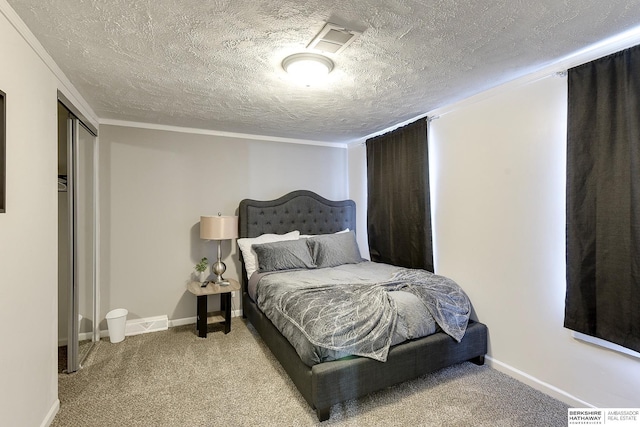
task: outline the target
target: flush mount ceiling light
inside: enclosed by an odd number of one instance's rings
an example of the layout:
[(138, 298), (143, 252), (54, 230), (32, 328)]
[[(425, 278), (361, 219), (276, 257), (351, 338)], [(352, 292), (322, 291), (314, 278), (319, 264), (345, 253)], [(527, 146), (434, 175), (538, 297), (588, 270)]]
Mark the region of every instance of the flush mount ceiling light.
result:
[(335, 64), (328, 58), (319, 54), (309, 53), (297, 53), (289, 56), (283, 60), (282, 65), (283, 69), (295, 80), (306, 86), (310, 86), (326, 77), (332, 70)]

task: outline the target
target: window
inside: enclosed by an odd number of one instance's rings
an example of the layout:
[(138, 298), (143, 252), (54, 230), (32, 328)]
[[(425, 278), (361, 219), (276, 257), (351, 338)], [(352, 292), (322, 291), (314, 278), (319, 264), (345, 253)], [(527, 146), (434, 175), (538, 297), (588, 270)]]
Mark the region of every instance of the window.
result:
[(568, 70), (567, 208), (567, 287), (564, 324), (568, 328), (581, 333), (606, 340), (635, 351), (640, 351), (640, 45)]

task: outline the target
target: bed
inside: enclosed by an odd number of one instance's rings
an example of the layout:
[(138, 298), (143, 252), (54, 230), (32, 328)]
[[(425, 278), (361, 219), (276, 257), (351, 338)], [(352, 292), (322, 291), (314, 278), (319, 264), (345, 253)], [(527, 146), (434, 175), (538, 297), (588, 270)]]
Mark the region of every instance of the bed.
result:
[[(370, 393), (451, 365), (467, 361), (480, 365), (484, 363), (484, 357), (487, 351), (487, 327), (480, 323), (469, 319), (464, 335), (459, 342), (443, 331), (394, 345), (389, 349), (384, 362), (367, 357), (356, 356), (309, 365), (303, 361), (294, 347), (280, 332), (261, 310), (251, 296), (245, 263), (241, 252), (243, 298), (242, 302), (243, 316), (251, 323), (282, 366), (305, 399), (315, 411), (320, 422), (329, 419), (331, 406), (337, 403), (364, 396)], [(274, 200), (264, 201), (246, 199), (239, 202), (239, 238), (254, 238), (267, 234), (286, 234), (296, 230), (305, 235), (327, 235), (356, 229), (356, 206), (352, 200), (332, 201), (310, 191), (298, 190)]]

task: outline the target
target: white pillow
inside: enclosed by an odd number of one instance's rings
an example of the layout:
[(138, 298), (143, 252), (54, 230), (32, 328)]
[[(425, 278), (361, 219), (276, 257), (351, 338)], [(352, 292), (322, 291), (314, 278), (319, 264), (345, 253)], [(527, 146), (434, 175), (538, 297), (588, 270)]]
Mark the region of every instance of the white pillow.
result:
[(294, 240), (299, 240), (300, 232), (296, 230), (282, 235), (274, 234), (264, 234), (255, 238), (243, 238), (236, 240), (242, 253), (245, 267), (247, 274), (247, 279), (249, 279), (253, 273), (257, 270), (258, 264), (256, 252), (252, 248), (253, 244), (269, 243), (281, 241)]
[[(350, 231), (350, 230), (351, 229), (347, 228), (346, 229), (339, 231), (333, 234), (337, 234), (346, 233)], [(310, 238), (318, 235), (301, 235), (298, 237), (303, 238)]]

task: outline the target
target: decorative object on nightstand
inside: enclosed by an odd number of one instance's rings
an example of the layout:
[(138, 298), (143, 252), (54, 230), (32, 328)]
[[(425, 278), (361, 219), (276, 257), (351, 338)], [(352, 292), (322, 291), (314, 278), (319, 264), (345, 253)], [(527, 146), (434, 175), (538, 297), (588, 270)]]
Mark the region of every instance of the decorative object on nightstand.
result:
[(206, 286), (207, 282), (206, 281), (206, 270), (208, 266), (208, 259), (205, 257), (203, 257), (200, 262), (199, 262), (195, 265), (195, 269), (198, 274), (198, 280), (201, 284), (202, 282), (202, 287)]
[(200, 223), (200, 238), (208, 240), (216, 240), (218, 244), (217, 253), (217, 260), (212, 266), (212, 271), (216, 276), (215, 283), (221, 286), (228, 286), (229, 282), (222, 277), (226, 269), (226, 265), (222, 262), (221, 255), (221, 240), (228, 240), (238, 238), (238, 216), (222, 216), (219, 212), (217, 216), (201, 216)]

